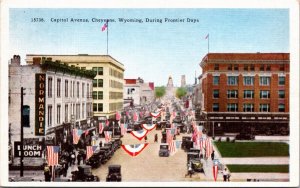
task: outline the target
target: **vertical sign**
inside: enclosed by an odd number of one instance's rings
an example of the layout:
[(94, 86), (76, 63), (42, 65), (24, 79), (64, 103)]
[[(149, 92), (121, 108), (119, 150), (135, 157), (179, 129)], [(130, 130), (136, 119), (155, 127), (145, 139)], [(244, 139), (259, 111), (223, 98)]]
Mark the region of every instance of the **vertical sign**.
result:
[(38, 136), (44, 136), (45, 134), (45, 91), (46, 83), (45, 85), (46, 75), (44, 74), (36, 74), (36, 81), (35, 104), (35, 135)]

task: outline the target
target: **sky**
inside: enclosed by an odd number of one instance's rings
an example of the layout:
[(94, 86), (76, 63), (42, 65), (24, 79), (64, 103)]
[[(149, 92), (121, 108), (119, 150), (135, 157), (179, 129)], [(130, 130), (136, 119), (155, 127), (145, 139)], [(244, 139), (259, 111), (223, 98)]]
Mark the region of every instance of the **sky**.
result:
[[(9, 12), (9, 53), (11, 58), (15, 53), (21, 55), (22, 63), (25, 63), (26, 54), (62, 54), (73, 55), (80, 54), (105, 55), (107, 50), (107, 31), (102, 32), (101, 29), (104, 23), (92, 22), (92, 18), (103, 19), (114, 19), (115, 22), (109, 22), (108, 39), (108, 54), (122, 63), (125, 67), (124, 78), (143, 78), (145, 82), (154, 82), (155, 86), (166, 85), (169, 77), (171, 75), (175, 86), (180, 86), (181, 75), (185, 75), (187, 84), (193, 84), (196, 76), (201, 75), (200, 61), (208, 52), (208, 39), (204, 39), (209, 33), (209, 52), (224, 53), (289, 52), (289, 9), (207, 9), (203, 8), (191, 9), (137, 9), (98, 9), (33, 8), (29, 9), (19, 8), (11, 8)], [(142, 23), (136, 22), (122, 23), (119, 18), (131, 19), (135, 21), (141, 19)], [(71, 22), (71, 18), (82, 19), (88, 19), (90, 22)], [(183, 19), (185, 22), (165, 22), (165, 18), (170, 19)], [(162, 23), (156, 22), (146, 22), (146, 18), (153, 19), (162, 19)], [(68, 17), (68, 22), (52, 22), (51, 19), (64, 19)], [(31, 18), (42, 18), (45, 22), (34, 22)], [(198, 20), (195, 22), (188, 22), (188, 18)]]

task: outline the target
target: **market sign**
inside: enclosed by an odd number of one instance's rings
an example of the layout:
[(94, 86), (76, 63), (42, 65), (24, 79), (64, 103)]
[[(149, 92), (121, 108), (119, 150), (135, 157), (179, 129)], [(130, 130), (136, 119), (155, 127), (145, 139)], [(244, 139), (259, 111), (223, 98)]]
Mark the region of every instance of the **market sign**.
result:
[(46, 79), (46, 75), (44, 74), (36, 74), (35, 80), (36, 82), (35, 102), (35, 135), (38, 136), (44, 136), (45, 134), (45, 92), (46, 82), (45, 84)]
[[(38, 142), (40, 143), (29, 143), (27, 144), (23, 143), (23, 157), (42, 157), (43, 146), (42, 142)], [(21, 155), (21, 142), (17, 141), (15, 142), (14, 143), (14, 156), (16, 157), (20, 157)]]

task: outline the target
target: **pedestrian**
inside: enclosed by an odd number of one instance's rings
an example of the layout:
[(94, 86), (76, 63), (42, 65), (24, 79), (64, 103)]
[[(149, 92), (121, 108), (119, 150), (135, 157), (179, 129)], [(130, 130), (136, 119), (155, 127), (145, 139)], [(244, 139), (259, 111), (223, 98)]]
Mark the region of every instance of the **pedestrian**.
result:
[(102, 142), (101, 140), (99, 144), (100, 148), (101, 148), (103, 143)]
[(211, 159), (214, 160), (214, 155), (215, 157), (214, 151), (214, 149), (211, 154)]
[(147, 142), (147, 135), (145, 135), (144, 140), (145, 138), (145, 142)]
[(86, 160), (86, 151), (83, 151), (82, 156), (83, 164), (85, 164)]
[(158, 137), (157, 132), (154, 137), (154, 142), (158, 142)]
[(73, 151), (71, 155), (71, 162), (74, 166), (75, 164), (75, 152)]
[(44, 168), (44, 172), (45, 180), (46, 182), (50, 182), (51, 180), (51, 174), (49, 166), (46, 164)]
[(224, 168), (223, 172), (222, 170), (223, 176), (223, 180), (224, 182), (230, 179), (229, 178), (228, 175), (229, 177), (229, 171), (228, 173), (227, 168)]
[(77, 158), (77, 165), (80, 165), (81, 159), (81, 155), (82, 154), (78, 153)]
[(69, 169), (68, 163), (66, 160), (63, 164), (63, 176), (66, 177), (67, 175), (68, 167)]
[(188, 171), (186, 175), (185, 173), (185, 177), (189, 175), (191, 179), (193, 173), (192, 164), (190, 161), (188, 164)]

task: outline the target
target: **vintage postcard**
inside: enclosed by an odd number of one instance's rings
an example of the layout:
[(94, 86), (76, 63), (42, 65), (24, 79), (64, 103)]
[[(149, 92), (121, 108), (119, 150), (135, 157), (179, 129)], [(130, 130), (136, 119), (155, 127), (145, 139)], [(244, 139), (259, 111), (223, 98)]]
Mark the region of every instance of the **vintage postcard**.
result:
[(278, 187), (299, 186), (299, 4), (296, 0), (256, 1), (145, 1), (33, 1), (26, 2), (3, 0), (1, 4), (1, 173), (0, 186), (88, 186), (92, 187), (111, 186), (182, 186), (231, 187), (262, 186)]

